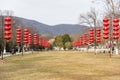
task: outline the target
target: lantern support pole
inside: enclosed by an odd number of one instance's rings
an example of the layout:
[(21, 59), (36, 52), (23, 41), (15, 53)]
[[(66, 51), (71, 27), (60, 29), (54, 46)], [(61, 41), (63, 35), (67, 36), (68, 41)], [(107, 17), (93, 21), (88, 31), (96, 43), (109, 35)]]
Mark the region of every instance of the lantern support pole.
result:
[(38, 50), (40, 54), (40, 49), (39, 42), (39, 33), (38, 36), (38, 48), (39, 50)]
[[(108, 29), (104, 28), (105, 31), (103, 32), (104, 36), (103, 37), (104, 39), (108, 39), (109, 40), (110, 48), (109, 46), (110, 49), (109, 56), (111, 60), (112, 50), (112, 45), (113, 41), (112, 36), (112, 16), (111, 18), (107, 19), (109, 18), (105, 18), (103, 19), (104, 25), (103, 23), (104, 27), (108, 27), (106, 28)], [(107, 30), (109, 32), (104, 32)]]
[(18, 43), (18, 54), (20, 51), (19, 52), (20, 49), (20, 45)]
[(1, 20), (2, 30), (2, 39), (1, 37), (2, 41), (1, 54), (1, 59), (3, 60), (4, 59), (3, 56), (4, 44), (4, 32), (3, 34), (4, 30), (4, 27), (3, 29), (4, 25), (3, 25), (4, 23), (3, 19), (4, 21), (4, 17), (1, 12), (1, 16), (2, 20), (1, 18), (2, 22)]
[(96, 56), (96, 24), (95, 22), (95, 26), (94, 30), (95, 28), (94, 33), (95, 31), (94, 35), (95, 33), (94, 39), (95, 37), (94, 42), (95, 42), (94, 53)]
[[(7, 53), (6, 52), (6, 41), (3, 36), (3, 54)], [(4, 24), (4, 20), (3, 18), (3, 22)], [(4, 30), (3, 33), (4, 35)], [(4, 28), (3, 27), (3, 29), (4, 29)]]
[(3, 54), (7, 53), (6, 52), (6, 40), (4, 40), (4, 49)]
[(22, 32), (21, 39), (21, 45), (22, 57), (23, 55), (23, 33), (24, 35), (23, 31), (23, 27), (22, 25), (21, 34)]
[(112, 36), (112, 18), (111, 16), (110, 23), (110, 55), (109, 55), (111, 59), (112, 52), (112, 50), (113, 44), (112, 46), (113, 41)]
[(119, 52), (118, 40), (116, 42), (117, 51), (116, 53), (118, 56)]
[(34, 50), (33, 49), (33, 34), (31, 34), (32, 36), (32, 42), (31, 40), (32, 44), (31, 46), (32, 48), (32, 55)]

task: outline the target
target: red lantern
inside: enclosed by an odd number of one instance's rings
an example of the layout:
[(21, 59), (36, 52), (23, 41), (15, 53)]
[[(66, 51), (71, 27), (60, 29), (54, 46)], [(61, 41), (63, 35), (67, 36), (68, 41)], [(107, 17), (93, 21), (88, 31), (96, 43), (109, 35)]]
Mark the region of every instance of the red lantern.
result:
[(96, 34), (97, 32), (96, 42), (101, 42), (100, 38), (101, 30), (100, 28), (97, 28), (96, 32), (97, 30)]
[(48, 44), (49, 44), (47, 40), (45, 40), (45, 47), (49, 47)]
[[(108, 18), (104, 18), (103, 21), (103, 27), (104, 25), (103, 30), (103, 37), (104, 39), (108, 39), (109, 38), (108, 33), (109, 35), (109, 19)], [(99, 40), (98, 41), (99, 43)]]
[(47, 40), (47, 47), (50, 47), (50, 44)]
[(82, 41), (81, 39), (81, 42), (80, 42), (79, 41), (78, 39), (76, 42), (76, 47), (79, 46), (80, 46), (80, 44), (82, 45), (82, 43), (81, 44)]
[(16, 41), (19, 45), (21, 41), (21, 29), (17, 29), (16, 32), (17, 36), (16, 34)]
[(83, 41), (83, 37), (81, 35), (80, 38), (79, 38), (77, 46), (81, 46), (83, 43), (82, 39)]
[(72, 46), (75, 47), (74, 42), (72, 42)]
[(108, 35), (104, 35), (103, 37), (104, 39), (108, 39), (110, 37)]
[(113, 25), (113, 39), (119, 39), (119, 19), (116, 18), (112, 21), (114, 22)]
[(50, 43), (48, 41), (48, 46), (46, 47), (50, 47)]
[(74, 44), (75, 46), (76, 48), (77, 46), (77, 42), (76, 40)]
[(94, 30), (95, 29), (91, 28), (89, 34), (90, 32), (89, 37), (89, 42), (90, 44), (94, 42)]
[(44, 47), (47, 47), (47, 42), (48, 41), (44, 40)]
[(28, 38), (28, 44), (31, 45), (32, 43), (32, 35), (33, 34), (29, 33)]
[(72, 44), (73, 47), (76, 47), (76, 42), (75, 40)]
[(46, 47), (50, 47), (50, 44), (47, 40), (46, 43)]
[(24, 29), (24, 43), (27, 44), (28, 42), (28, 36), (29, 32), (28, 29)]
[(79, 41), (78, 39), (76, 42), (76, 46), (80, 46), (80, 44), (82, 45), (82, 43), (81, 43), (82, 41), (80, 43)]
[(42, 40), (42, 46), (45, 47), (45, 42), (46, 41)]
[(38, 39), (38, 36), (35, 32), (34, 37), (34, 45), (35, 45), (39, 44), (37, 43)]
[(5, 36), (3, 37), (7, 40), (10, 40), (11, 38), (11, 34), (10, 36), (11, 32), (11, 18), (9, 17), (5, 17), (4, 19), (5, 23), (4, 21), (5, 28), (4, 26), (5, 33), (4, 31)]
[(77, 47), (77, 41), (74, 41), (73, 43), (74, 47)]
[(87, 34), (84, 34), (84, 38), (83, 41), (84, 39), (83, 44), (86, 45), (87, 43)]
[(42, 46), (42, 37), (39, 37), (39, 45)]

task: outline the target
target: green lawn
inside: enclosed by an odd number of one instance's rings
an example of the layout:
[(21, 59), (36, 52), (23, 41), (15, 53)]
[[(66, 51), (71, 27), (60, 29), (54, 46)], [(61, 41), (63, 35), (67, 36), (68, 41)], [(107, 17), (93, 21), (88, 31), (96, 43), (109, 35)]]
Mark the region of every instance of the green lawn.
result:
[(106, 54), (100, 54), (96, 56), (95, 57), (93, 53), (82, 53), (78, 51), (51, 51), (47, 52), (43, 52), (31, 54), (27, 54), (22, 57), (21, 55), (16, 56), (8, 57), (4, 59), (4, 63), (1, 62), (3, 61), (0, 61), (0, 80), (120, 80), (120, 56), (112, 56), (112, 59), (110, 60), (108, 55)]

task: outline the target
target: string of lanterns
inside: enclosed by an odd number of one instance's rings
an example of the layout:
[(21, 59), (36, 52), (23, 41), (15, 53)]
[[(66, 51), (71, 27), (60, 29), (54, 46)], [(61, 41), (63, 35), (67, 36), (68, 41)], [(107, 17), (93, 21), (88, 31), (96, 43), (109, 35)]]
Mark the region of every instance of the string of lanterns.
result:
[[(4, 26), (5, 24), (4, 31), (4, 39), (6, 40), (10, 40), (11, 38), (11, 17), (7, 16), (9, 17), (5, 17), (4, 20)], [(50, 47), (50, 43), (46, 40), (42, 39), (42, 37), (38, 38), (38, 34), (35, 33), (34, 36), (33, 40), (34, 44), (34, 45), (38, 45), (38, 42), (40, 46), (46, 47)], [(23, 34), (23, 42), (24, 44), (28, 44), (31, 45), (32, 43), (32, 34), (28, 32), (30, 31), (26, 28), (22, 31), (24, 31)], [(16, 40), (17, 44), (20, 44), (22, 41), (21, 37), (22, 39), (22, 33), (20, 28), (19, 28), (17, 29), (16, 30)]]
[[(80, 36), (80, 38), (77, 40), (72, 42), (72, 46), (75, 47), (85, 45), (94, 43), (95, 39), (97, 43), (100, 43), (101, 41), (101, 30), (102, 28), (98, 28), (96, 29), (96, 33), (94, 32), (94, 28), (90, 28), (89, 33), (89, 35), (88, 33), (86, 37), (85, 34), (82, 36)], [(118, 40), (119, 38), (119, 19), (115, 18), (114, 18), (112, 22), (113, 22), (112, 27), (113, 25), (113, 29), (111, 28), (110, 30), (110, 22), (109, 18), (104, 18), (103, 20), (103, 36), (102, 34), (104, 40), (105, 39), (109, 39), (109, 34), (111, 34), (110, 31), (111, 30), (113, 34), (112, 37), (114, 40)], [(85, 37), (82, 39), (81, 38), (81, 37)], [(97, 36), (94, 35), (95, 33), (96, 35)], [(87, 41), (88, 39), (89, 41), (90, 42)]]

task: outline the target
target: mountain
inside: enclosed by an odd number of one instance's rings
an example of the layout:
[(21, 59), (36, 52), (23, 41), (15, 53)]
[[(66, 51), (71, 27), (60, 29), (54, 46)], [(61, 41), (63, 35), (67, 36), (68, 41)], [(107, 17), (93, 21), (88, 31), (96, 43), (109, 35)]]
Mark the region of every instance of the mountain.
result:
[(55, 34), (66, 34), (64, 33), (70, 34), (79, 33), (79, 34), (83, 32), (84, 31), (80, 31), (83, 30), (85, 28), (89, 28), (86, 26), (84, 26), (76, 24), (72, 25), (74, 24), (59, 24), (61, 25), (56, 25), (51, 27), (55, 30)]
[(26, 18), (15, 17), (15, 21), (20, 23), (18, 24), (21, 26), (22, 25), (23, 26), (27, 26), (27, 27), (31, 26), (35, 28), (36, 28), (37, 32), (38, 30), (40, 34), (49, 34), (53, 35), (66, 34), (64, 33), (68, 34), (72, 34), (77, 33), (81, 34), (87, 30), (85, 29), (89, 29), (87, 28), (89, 27), (77, 24), (61, 24), (52, 26), (45, 24), (42, 23), (34, 20), (24, 19)]

